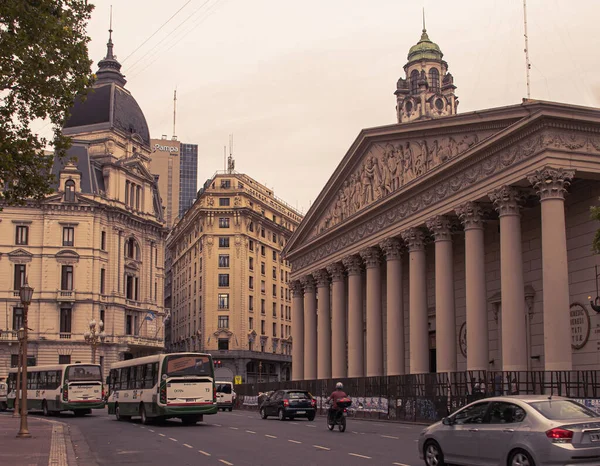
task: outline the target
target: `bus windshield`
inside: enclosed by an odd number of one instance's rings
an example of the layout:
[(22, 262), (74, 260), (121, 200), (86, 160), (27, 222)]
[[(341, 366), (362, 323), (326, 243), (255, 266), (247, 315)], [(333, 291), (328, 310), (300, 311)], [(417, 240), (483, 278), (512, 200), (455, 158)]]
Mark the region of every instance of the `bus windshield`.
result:
[(87, 381), (102, 381), (101, 371), (99, 366), (91, 365), (80, 365), (76, 366), (68, 366), (66, 376), (64, 378), (70, 382)]
[(213, 370), (211, 358), (207, 355), (197, 355), (185, 354), (183, 355), (178, 355), (166, 356), (164, 364), (165, 369), (164, 371), (167, 376), (212, 376), (212, 370)]

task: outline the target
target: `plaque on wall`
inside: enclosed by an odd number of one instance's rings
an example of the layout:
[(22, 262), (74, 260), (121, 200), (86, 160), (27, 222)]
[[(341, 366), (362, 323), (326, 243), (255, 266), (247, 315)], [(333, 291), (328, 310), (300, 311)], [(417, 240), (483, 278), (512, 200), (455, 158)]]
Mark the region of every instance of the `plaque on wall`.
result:
[(467, 356), (467, 335), (466, 322), (464, 322), (460, 328), (459, 333), (459, 347), (462, 355), (466, 358)]
[(576, 350), (582, 349), (587, 343), (589, 339), (591, 323), (589, 314), (585, 306), (579, 303), (572, 303), (570, 307), (570, 319), (572, 342), (572, 348)]

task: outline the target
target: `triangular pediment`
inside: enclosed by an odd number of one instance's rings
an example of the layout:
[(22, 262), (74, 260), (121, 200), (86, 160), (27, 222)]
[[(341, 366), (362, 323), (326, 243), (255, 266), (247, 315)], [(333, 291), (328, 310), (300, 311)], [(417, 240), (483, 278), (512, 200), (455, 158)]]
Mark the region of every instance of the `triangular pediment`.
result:
[(145, 179), (149, 182), (154, 182), (154, 177), (149, 171), (146, 167), (141, 159), (138, 154), (134, 154), (132, 157), (119, 161), (121, 165), (125, 168), (131, 173), (141, 178)]
[(12, 251), (8, 253), (9, 258), (24, 257), (32, 258), (33, 254), (21, 248)]

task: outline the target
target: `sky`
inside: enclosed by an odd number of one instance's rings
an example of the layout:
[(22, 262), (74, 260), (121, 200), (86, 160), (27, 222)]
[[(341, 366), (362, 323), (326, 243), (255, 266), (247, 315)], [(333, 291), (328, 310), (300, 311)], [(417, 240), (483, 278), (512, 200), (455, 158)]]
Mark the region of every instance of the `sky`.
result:
[[(275, 195), (306, 213), (361, 130), (365, 128), (396, 123), (394, 90), (399, 77), (403, 76), (408, 50), (420, 39), (424, 7), (429, 38), (440, 46), (454, 79), (460, 103), (458, 113), (521, 103), (526, 94), (523, 10), (523, 0), (247, 0), (91, 0), (95, 7), (88, 29), (90, 57), (94, 60), (93, 71), (97, 70), (97, 62), (105, 56), (111, 3), (113, 7), (113, 47), (128, 81), (126, 85), (144, 111), (152, 137), (173, 136), (173, 90), (178, 89), (176, 135), (180, 141), (199, 144), (198, 186), (224, 167), (223, 149), (232, 133), (236, 169), (273, 188)], [(600, 47), (597, 19), (600, 15), (600, 0), (528, 0), (527, 9), (532, 98), (589, 106), (600, 107), (600, 61), (596, 52)]]

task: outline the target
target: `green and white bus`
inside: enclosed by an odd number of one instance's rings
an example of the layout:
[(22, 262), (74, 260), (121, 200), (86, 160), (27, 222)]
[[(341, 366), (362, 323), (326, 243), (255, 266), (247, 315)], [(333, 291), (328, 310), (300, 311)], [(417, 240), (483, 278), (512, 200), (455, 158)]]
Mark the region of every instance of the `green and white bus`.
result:
[[(27, 367), (27, 404), (28, 410), (41, 410), (46, 416), (64, 411), (73, 411), (76, 416), (80, 416), (91, 413), (93, 409), (105, 409), (104, 390), (100, 364), (70, 364)], [(16, 393), (16, 386), (17, 368), (11, 368), (7, 379), (8, 385), (8, 393), (7, 400), (9, 408), (14, 408)]]
[(204, 414), (216, 414), (218, 410), (215, 386), (213, 361), (209, 353), (179, 353), (161, 354), (128, 360), (112, 364), (107, 382), (109, 386), (108, 411), (116, 416), (117, 420), (129, 420), (135, 416), (139, 416), (143, 424), (147, 424), (154, 420), (161, 420), (179, 417), (184, 425), (192, 425), (203, 420)]

